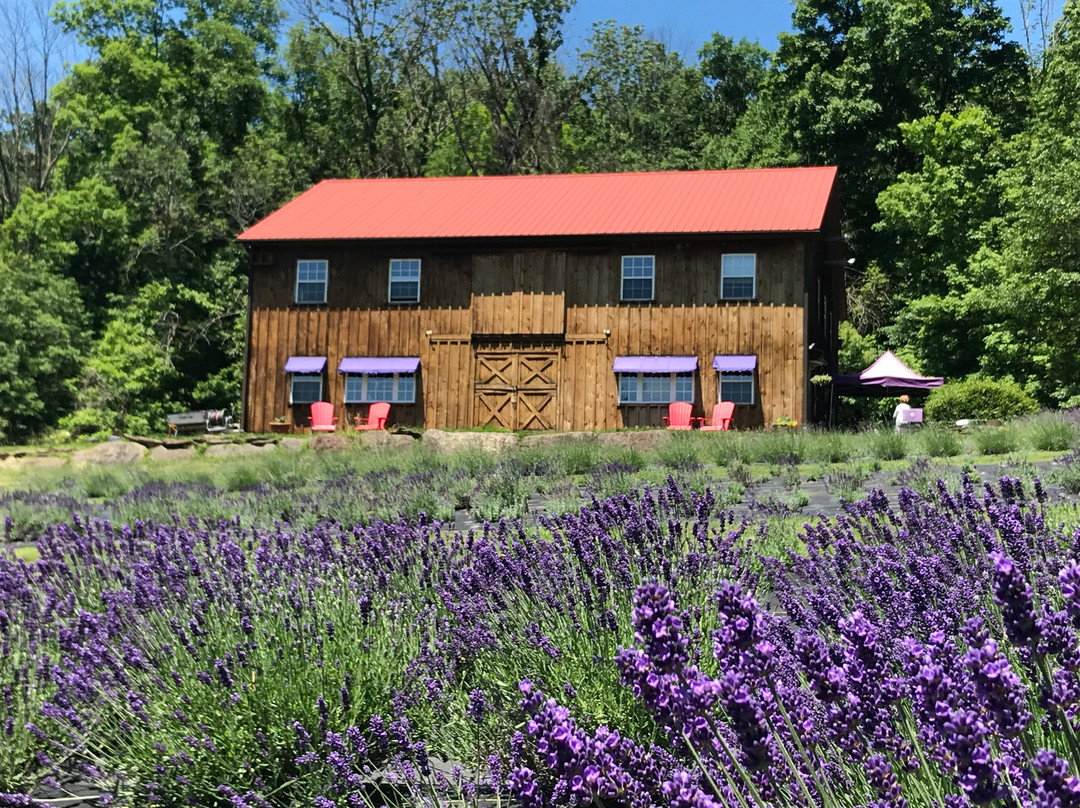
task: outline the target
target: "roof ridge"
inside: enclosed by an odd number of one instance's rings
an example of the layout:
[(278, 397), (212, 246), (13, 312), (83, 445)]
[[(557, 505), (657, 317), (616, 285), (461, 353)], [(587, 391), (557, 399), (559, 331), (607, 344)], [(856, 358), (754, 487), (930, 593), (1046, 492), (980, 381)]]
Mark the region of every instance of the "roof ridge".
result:
[(597, 178), (601, 177), (714, 175), (719, 174), (810, 171), (837, 170), (835, 165), (823, 166), (788, 166), (717, 169), (695, 169), (599, 172), (584, 172), (525, 174), (459, 175), (403, 177), (330, 177), (319, 180), (316, 185), (328, 183), (449, 181), (476, 180), (506, 180), (566, 178)]

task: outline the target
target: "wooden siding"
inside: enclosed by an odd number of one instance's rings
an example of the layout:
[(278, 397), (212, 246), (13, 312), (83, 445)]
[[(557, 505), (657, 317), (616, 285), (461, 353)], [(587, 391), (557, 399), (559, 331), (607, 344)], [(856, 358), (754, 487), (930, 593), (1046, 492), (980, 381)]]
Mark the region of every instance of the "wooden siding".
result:
[[(476, 387), (476, 353), (503, 344), (533, 351), (540, 343), (557, 354), (558, 386), (552, 406), (557, 429), (603, 429), (660, 424), (666, 407), (619, 407), (612, 363), (617, 355), (696, 355), (699, 363), (695, 393), (695, 415), (708, 414), (717, 398), (717, 374), (711, 366), (715, 354), (756, 354), (755, 405), (736, 408), (736, 427), (763, 426), (784, 415), (802, 422), (806, 380), (805, 335), (808, 327), (804, 288), (810, 242), (806, 235), (749, 238), (582, 240), (573, 243), (513, 242), (455, 245), (447, 242), (391, 245), (341, 242), (304, 244), (260, 244), (256, 249), (269, 255), (269, 266), (253, 266), (245, 427), (262, 432), (275, 416), (285, 415), (298, 427), (306, 426), (307, 407), (288, 407), (288, 378), (283, 369), (288, 356), (327, 356), (323, 398), (343, 409), (344, 379), (336, 368), (345, 356), (420, 356), (416, 404), (391, 406), (391, 423), (463, 428), (480, 424)], [(720, 263), (723, 252), (757, 253), (757, 298), (753, 301), (719, 301)], [(656, 255), (655, 300), (647, 303), (620, 302), (622, 255)], [(420, 303), (394, 306), (387, 302), (390, 258), (422, 259)], [(327, 305), (294, 304), (295, 262), (301, 259), (328, 260)], [(348, 415), (366, 414), (367, 405), (349, 405)]]

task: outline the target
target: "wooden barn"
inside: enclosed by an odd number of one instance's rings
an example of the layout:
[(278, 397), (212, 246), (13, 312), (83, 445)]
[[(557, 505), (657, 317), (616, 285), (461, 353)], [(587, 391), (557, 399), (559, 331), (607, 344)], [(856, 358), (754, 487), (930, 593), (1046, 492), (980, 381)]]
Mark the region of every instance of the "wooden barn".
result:
[(251, 262), (244, 426), (259, 432), (281, 416), (298, 428), (306, 425), (311, 401), (330, 401), (341, 416), (365, 415), (371, 401), (391, 401), (390, 423), (458, 429), (494, 425), (513, 430), (593, 430), (659, 425), (670, 401), (691, 401), (696, 415), (706, 415), (718, 398), (736, 402), (735, 427), (761, 427), (784, 417), (802, 423), (826, 418), (828, 401), (809, 378), (836, 370), (837, 324), (843, 313), (844, 253), (833, 167), (717, 171), (322, 181), (240, 235)]

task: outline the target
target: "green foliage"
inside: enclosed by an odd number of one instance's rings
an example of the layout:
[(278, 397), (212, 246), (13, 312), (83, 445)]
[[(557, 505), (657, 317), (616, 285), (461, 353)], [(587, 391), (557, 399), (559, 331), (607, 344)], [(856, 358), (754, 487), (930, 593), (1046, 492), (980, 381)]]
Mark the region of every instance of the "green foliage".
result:
[[(705, 85), (697, 68), (686, 66), (678, 54), (670, 51), (662, 43), (646, 37), (641, 26), (629, 27), (610, 21), (595, 23), (585, 51), (581, 56), (584, 104), (577, 106), (569, 124), (575, 161), (594, 171), (638, 170), (656, 168), (689, 168), (695, 165), (695, 143), (702, 130), (704, 109), (700, 99)], [(743, 63), (738, 55), (726, 50), (724, 55), (716, 53), (716, 70), (732, 67), (727, 62)]]
[(1045, 412), (1032, 417), (1028, 423), (1024, 424), (1024, 428), (1027, 434), (1027, 441), (1031, 447), (1038, 451), (1063, 451), (1071, 447), (1076, 439), (1077, 435), (1075, 424), (1056, 412)]
[(871, 440), (871, 451), (873, 456), (881, 460), (900, 460), (908, 455), (908, 438), (905, 434), (892, 431), (875, 433)]
[(1031, 413), (1038, 411), (1038, 404), (1017, 384), (1010, 380), (998, 380), (979, 378), (974, 378), (963, 381), (949, 382), (931, 391), (925, 404), (925, 414), (928, 421), (948, 422), (964, 419), (1003, 419)]
[(926, 426), (920, 431), (919, 438), (924, 452), (931, 458), (956, 456), (962, 452), (963, 444), (960, 435), (953, 430), (946, 427), (931, 424)]
[(57, 418), (69, 408), (74, 400), (73, 378), (77, 375), (84, 345), (82, 305), (75, 285), (71, 280), (58, 275), (39, 262), (20, 254), (8, 255), (0, 253), (0, 331), (0, 442), (9, 443), (22, 441), (56, 423)]
[(1020, 444), (1020, 435), (1013, 427), (982, 427), (973, 431), (972, 438), (978, 453), (986, 455), (995, 455), (1006, 454), (1016, 451)]
[(794, 32), (779, 34), (780, 46), (775, 58), (778, 69), (771, 74), (768, 95), (787, 111), (788, 136), (804, 159), (838, 165), (855, 237), (864, 244), (877, 213), (874, 199), (912, 161), (900, 140), (900, 124), (945, 111), (956, 112), (971, 103), (982, 103), (994, 114), (1020, 124), (1027, 65), (1019, 46), (1004, 39), (1009, 24), (998, 6), (978, 0), (920, 0), (914, 3), (844, 2), (837, 0), (798, 0), (792, 19)]

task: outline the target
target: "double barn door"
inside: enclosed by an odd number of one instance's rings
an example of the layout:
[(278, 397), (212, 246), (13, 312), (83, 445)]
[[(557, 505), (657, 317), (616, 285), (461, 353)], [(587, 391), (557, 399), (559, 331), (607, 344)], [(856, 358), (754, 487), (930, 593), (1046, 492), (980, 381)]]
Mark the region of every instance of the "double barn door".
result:
[(553, 347), (493, 347), (477, 349), (475, 360), (475, 423), (479, 426), (493, 425), (511, 430), (550, 430), (556, 428), (559, 361), (560, 351)]

